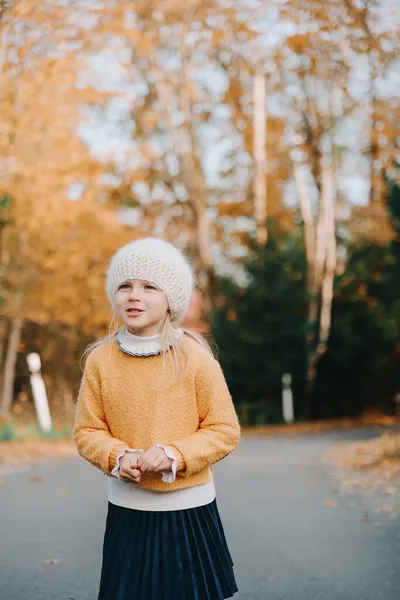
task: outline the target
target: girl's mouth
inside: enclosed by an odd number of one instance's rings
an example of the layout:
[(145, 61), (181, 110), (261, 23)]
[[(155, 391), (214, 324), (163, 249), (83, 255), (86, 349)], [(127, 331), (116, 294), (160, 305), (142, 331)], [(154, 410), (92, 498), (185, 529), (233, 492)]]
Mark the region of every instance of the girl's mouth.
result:
[(136, 316), (144, 312), (144, 310), (139, 309), (135, 308), (131, 308), (126, 310), (127, 313), (132, 316)]

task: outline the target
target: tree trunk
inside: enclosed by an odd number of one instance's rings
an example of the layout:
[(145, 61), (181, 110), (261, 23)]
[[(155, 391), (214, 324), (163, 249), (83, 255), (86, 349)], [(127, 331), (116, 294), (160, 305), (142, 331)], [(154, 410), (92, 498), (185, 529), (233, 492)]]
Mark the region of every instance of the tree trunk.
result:
[(311, 299), (309, 311), (309, 327), (313, 327), (314, 336), (310, 336), (309, 343), (308, 370), (307, 374), (308, 408), (309, 416), (312, 416), (312, 400), (319, 361), (326, 351), (331, 327), (331, 320), (333, 297), (333, 287), (337, 261), (333, 177), (332, 168), (324, 168), (322, 174), (322, 185), (320, 205), (320, 228), (321, 248), (316, 263), (316, 281), (317, 295)]
[(20, 343), (23, 322), (21, 317), (18, 315), (12, 319), (11, 326), (11, 330), (8, 341), (7, 353), (5, 361), (3, 377), (3, 391), (0, 408), (0, 418), (7, 419), (10, 415), (13, 399), (15, 376), (15, 369), (17, 360), (19, 343)]
[(318, 352), (320, 356), (325, 353), (330, 332), (333, 295), (333, 287), (337, 261), (337, 257), (334, 202), (333, 175), (331, 168), (325, 168), (323, 174), (323, 183), (324, 203), (326, 218), (326, 256), (325, 271), (323, 277), (321, 295), (321, 314), (320, 319), (319, 342), (320, 348)]
[[(0, 388), (1, 394), (3, 389), (3, 376), (4, 362), (6, 343), (7, 322), (4, 317), (0, 322)], [(0, 405), (1, 403), (1, 397), (0, 399)]]
[(304, 171), (302, 166), (295, 162), (294, 165), (294, 174), (301, 212), (304, 224), (304, 231), (305, 251), (307, 262), (307, 286), (310, 291), (313, 289), (315, 254), (315, 231), (314, 218), (312, 212), (311, 203), (304, 177)]
[(254, 77), (254, 90), (253, 88), (254, 102), (253, 136), (254, 144), (253, 152), (254, 166), (253, 191), (254, 191), (254, 214), (256, 225), (256, 239), (259, 245), (266, 245), (268, 235), (266, 222), (267, 218), (266, 156), (266, 106), (265, 108), (266, 94), (265, 77), (259, 74)]
[(386, 189), (382, 166), (380, 160), (381, 151), (379, 143), (379, 132), (376, 128), (379, 121), (378, 109), (377, 106), (378, 102), (374, 90), (374, 81), (371, 84), (372, 91), (371, 89), (371, 115), (370, 130), (369, 134), (370, 138), (369, 156), (370, 166), (370, 184), (369, 201), (370, 205), (377, 204), (382, 204), (385, 198)]
[(318, 362), (326, 351), (331, 325), (331, 316), (333, 297), (333, 286), (337, 260), (334, 201), (333, 178), (332, 167), (327, 167), (322, 169), (319, 211), (316, 224), (313, 218), (309, 196), (301, 166), (295, 164), (294, 173), (301, 211), (305, 229), (305, 250), (307, 261), (307, 285), (310, 296), (307, 319), (307, 391), (308, 399), (307, 414), (311, 417), (311, 407)]
[[(316, 224), (312, 223), (311, 210), (311, 205), (307, 191), (304, 185), (302, 202), (303, 208), (302, 213), (305, 224), (309, 231), (305, 233), (306, 242), (312, 249), (307, 256), (308, 268), (308, 289), (310, 296), (308, 311), (307, 339), (309, 348), (308, 355), (311, 357), (318, 342), (318, 319), (320, 311), (321, 301), (321, 288), (323, 279), (326, 254), (326, 235), (327, 229), (326, 212), (326, 208), (323, 201), (324, 191), (321, 191), (318, 215)], [(308, 380), (314, 379), (315, 373), (313, 362), (310, 358), (308, 372)], [(307, 200), (305, 201), (305, 194), (307, 194)]]

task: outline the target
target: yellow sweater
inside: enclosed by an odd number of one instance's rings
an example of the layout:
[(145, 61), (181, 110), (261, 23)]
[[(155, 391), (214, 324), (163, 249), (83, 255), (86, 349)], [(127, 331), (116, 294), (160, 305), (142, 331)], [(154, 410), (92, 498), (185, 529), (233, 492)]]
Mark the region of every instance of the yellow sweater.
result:
[(121, 351), (114, 340), (97, 348), (87, 359), (77, 404), (74, 432), (74, 438), (80, 455), (109, 475), (116, 464), (117, 457), (125, 447), (148, 449), (158, 443), (171, 447), (178, 459), (177, 476), (174, 484), (163, 482), (159, 472), (144, 473), (138, 486), (159, 491), (171, 491), (209, 482), (209, 466), (219, 461), (233, 451), (240, 438), (240, 426), (224, 376), (218, 362), (212, 357), (195, 341), (186, 337), (183, 342), (189, 356), (189, 369), (186, 377), (170, 388), (149, 389), (158, 381), (162, 374), (162, 356), (133, 357)]

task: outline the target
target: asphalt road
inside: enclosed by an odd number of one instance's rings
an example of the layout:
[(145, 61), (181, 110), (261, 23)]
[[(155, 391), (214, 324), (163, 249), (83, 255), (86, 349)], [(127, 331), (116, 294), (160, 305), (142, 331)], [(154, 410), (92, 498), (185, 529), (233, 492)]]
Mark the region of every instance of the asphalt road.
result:
[[(352, 475), (341, 472), (323, 459), (325, 452), (337, 442), (374, 436), (376, 431), (365, 430), (286, 438), (244, 438), (235, 452), (216, 466), (217, 500), (233, 559), (240, 591), (234, 600), (400, 600), (400, 540), (399, 491), (390, 483), (391, 489), (375, 488), (367, 480), (351, 482)], [(77, 458), (37, 464), (17, 471), (0, 471), (0, 600), (95, 600), (101, 564), (101, 549), (106, 509), (106, 477), (81, 459)]]

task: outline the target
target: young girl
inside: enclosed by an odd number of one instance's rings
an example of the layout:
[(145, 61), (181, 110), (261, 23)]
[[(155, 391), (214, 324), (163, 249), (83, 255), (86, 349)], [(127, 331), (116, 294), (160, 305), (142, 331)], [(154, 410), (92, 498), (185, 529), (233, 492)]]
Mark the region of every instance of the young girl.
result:
[(181, 253), (170, 244), (154, 237), (135, 241), (119, 249), (112, 259), (107, 274), (107, 292), (112, 308), (124, 325), (114, 334), (95, 344), (87, 358), (77, 405), (74, 437), (80, 455), (108, 475), (108, 511), (103, 549), (103, 562), (98, 600), (220, 600), (232, 597), (237, 590), (232, 561), (217, 508), (212, 466), (233, 451), (240, 439), (240, 427), (222, 371), (202, 338), (181, 329), (176, 324), (187, 312), (193, 289), (192, 269)]

